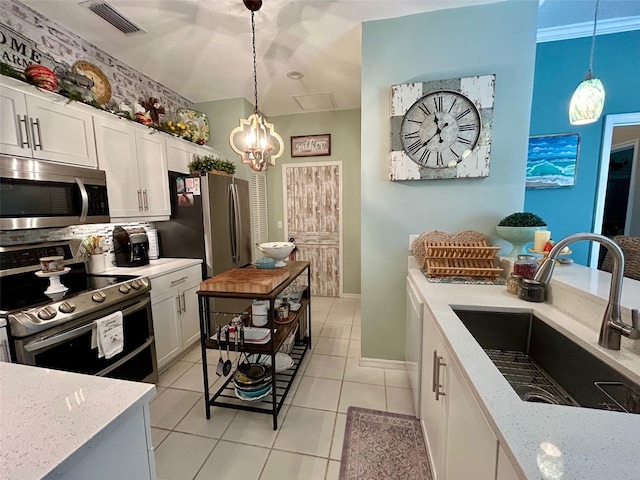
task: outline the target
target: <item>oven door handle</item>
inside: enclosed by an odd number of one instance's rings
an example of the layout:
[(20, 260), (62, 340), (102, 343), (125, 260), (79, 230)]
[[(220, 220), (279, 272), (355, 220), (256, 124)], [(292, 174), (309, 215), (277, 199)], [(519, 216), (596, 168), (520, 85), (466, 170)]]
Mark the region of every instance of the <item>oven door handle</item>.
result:
[[(60, 333), (61, 334), (56, 334), (38, 341), (35, 341), (25, 345), (24, 349), (29, 352), (33, 352), (78, 336), (94, 328), (95, 321), (92, 321), (77, 328)], [(121, 311), (124, 317), (147, 306), (151, 302), (150, 297), (146, 297), (143, 301), (135, 304)]]

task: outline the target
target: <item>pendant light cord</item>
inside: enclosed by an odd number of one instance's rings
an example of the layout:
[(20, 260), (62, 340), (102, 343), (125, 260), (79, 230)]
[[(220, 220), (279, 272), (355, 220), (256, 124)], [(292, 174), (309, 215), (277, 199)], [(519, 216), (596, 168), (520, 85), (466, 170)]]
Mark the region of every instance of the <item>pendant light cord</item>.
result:
[(254, 101), (255, 99), (254, 108), (254, 112), (257, 116), (258, 112), (258, 100), (257, 79), (256, 56), (255, 31), (254, 11), (251, 11), (251, 16), (252, 38), (253, 62), (254, 91)]
[[(597, 19), (598, 12), (600, 0), (596, 0), (596, 5), (595, 10), (593, 30), (592, 37), (591, 49), (589, 63), (589, 68), (588, 75), (591, 76), (592, 72), (594, 52), (595, 46), (596, 31)], [(255, 60), (255, 46), (254, 48), (254, 62)]]

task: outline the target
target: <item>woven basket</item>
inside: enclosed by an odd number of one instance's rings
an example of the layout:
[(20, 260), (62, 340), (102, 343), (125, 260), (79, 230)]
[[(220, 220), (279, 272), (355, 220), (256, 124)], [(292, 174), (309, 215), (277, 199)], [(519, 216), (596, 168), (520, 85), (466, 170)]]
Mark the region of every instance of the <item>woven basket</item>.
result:
[[(640, 237), (619, 235), (612, 238), (620, 247), (623, 253), (625, 265), (624, 272), (624, 276), (630, 278), (637, 280), (640, 280)], [(613, 268), (613, 259), (609, 252), (607, 252), (602, 265), (601, 269), (608, 272), (612, 272)]]
[(497, 253), (501, 248), (491, 246), (485, 241), (479, 242), (425, 242), (426, 259), (424, 268), (429, 276), (465, 276), (496, 277), (502, 272), (501, 268), (495, 266), (494, 260)]

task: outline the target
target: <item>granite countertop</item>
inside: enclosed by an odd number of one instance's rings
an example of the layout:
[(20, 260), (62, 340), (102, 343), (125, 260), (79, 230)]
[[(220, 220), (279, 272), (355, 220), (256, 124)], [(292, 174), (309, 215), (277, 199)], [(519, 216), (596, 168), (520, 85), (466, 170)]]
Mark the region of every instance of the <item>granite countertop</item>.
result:
[(152, 278), (167, 274), (177, 270), (195, 265), (201, 265), (202, 259), (165, 258), (161, 258), (156, 260), (150, 260), (148, 265), (137, 267), (118, 267), (112, 266), (107, 268), (105, 272), (99, 275), (130, 275), (145, 276)]
[[(634, 381), (640, 383), (640, 355), (636, 351), (639, 342), (624, 342), (620, 352), (606, 349), (597, 345), (599, 327), (604, 307), (594, 309), (592, 305), (607, 304), (609, 274), (602, 272), (587, 272), (588, 268), (575, 265), (557, 268), (552, 281), (553, 299), (556, 304), (526, 302), (507, 292), (504, 286), (446, 284), (428, 282), (411, 256), (408, 275), (415, 283), (436, 320), (436, 325), (449, 349), (456, 360), (489, 424), (521, 478), (532, 479), (545, 478), (538, 467), (537, 458), (540, 445), (546, 442), (555, 445), (562, 453), (563, 479), (637, 479), (640, 474), (640, 415), (604, 411), (600, 410), (522, 402), (452, 310), (451, 306), (474, 306), (486, 309), (519, 310), (532, 311), (540, 318)], [(622, 303), (629, 308), (640, 308), (640, 282), (625, 279), (625, 290)], [(580, 303), (590, 304), (579, 314), (580, 320), (570, 315), (571, 307)], [(572, 296), (566, 292), (581, 293)]]
[(66, 372), (44, 368), (0, 362), (0, 478), (25, 480), (42, 478), (64, 468), (93, 444), (102, 431), (132, 409), (148, 403), (155, 396), (155, 385), (145, 383), (133, 382)]

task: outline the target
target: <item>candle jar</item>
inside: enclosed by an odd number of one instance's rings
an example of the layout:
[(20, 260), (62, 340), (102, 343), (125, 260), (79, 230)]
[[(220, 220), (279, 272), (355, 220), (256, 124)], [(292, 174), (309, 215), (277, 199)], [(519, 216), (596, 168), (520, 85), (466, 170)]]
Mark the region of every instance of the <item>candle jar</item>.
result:
[(533, 255), (526, 255), (518, 255), (517, 259), (514, 261), (513, 272), (514, 274), (527, 279), (533, 279), (538, 268), (538, 263), (536, 259)]

